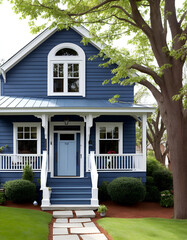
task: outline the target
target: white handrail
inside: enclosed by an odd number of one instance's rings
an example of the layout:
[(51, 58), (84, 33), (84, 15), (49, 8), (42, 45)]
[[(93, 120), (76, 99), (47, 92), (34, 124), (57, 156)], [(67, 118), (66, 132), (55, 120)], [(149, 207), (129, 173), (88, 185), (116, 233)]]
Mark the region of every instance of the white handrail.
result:
[(41, 189), (45, 188), (47, 183), (48, 166), (47, 153), (47, 151), (43, 151), (43, 159), (41, 171)]
[(97, 168), (96, 166), (94, 153), (95, 152), (91, 151), (89, 156), (90, 162), (89, 160), (90, 166), (91, 177), (92, 185), (92, 194), (91, 205), (98, 205), (98, 177)]
[(44, 152), (43, 150), (43, 159), (41, 171), (41, 190), (43, 191), (42, 206), (42, 207), (47, 206), (51, 205), (50, 204), (50, 193), (49, 188), (45, 185), (47, 185), (48, 169), (48, 157), (46, 149)]

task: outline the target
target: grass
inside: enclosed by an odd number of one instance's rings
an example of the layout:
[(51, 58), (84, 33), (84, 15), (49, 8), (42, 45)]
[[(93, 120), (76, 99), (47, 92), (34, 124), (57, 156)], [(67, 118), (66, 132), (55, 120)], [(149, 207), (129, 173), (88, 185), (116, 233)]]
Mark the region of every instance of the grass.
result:
[(144, 218), (132, 219), (110, 218), (105, 218), (98, 220), (98, 224), (106, 230), (113, 238), (113, 240), (165, 240), (163, 239), (170, 240), (187, 240), (187, 220), (162, 219), (158, 218)]
[(0, 210), (0, 239), (3, 240), (47, 240), (48, 238), (48, 225), (50, 222), (52, 217), (50, 214), (43, 212), (35, 210), (30, 210), (26, 209), (16, 208), (2, 207), (1, 205)]

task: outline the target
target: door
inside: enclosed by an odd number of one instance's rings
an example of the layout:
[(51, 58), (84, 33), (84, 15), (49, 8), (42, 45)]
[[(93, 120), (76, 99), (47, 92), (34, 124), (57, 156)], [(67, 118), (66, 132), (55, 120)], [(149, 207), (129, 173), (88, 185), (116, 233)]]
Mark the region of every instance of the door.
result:
[(57, 174), (59, 176), (76, 176), (77, 169), (76, 164), (77, 159), (75, 158), (77, 157), (76, 150), (76, 134), (74, 133), (60, 133), (58, 137), (58, 155)]

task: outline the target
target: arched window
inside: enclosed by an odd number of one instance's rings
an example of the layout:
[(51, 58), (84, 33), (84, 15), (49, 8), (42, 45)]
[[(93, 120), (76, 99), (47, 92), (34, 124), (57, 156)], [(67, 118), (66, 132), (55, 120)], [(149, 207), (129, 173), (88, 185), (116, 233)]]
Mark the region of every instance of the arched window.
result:
[(83, 50), (78, 46), (74, 44), (70, 43), (63, 43), (58, 45), (51, 50), (48, 55), (48, 96), (81, 96), (85, 97), (85, 54)]

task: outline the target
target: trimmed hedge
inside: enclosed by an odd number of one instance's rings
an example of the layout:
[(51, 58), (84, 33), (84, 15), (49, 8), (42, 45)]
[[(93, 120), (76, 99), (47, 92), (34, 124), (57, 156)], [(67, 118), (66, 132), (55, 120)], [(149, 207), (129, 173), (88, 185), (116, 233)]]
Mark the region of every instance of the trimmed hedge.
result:
[(129, 177), (122, 177), (114, 179), (111, 183), (110, 182), (107, 189), (109, 195), (114, 202), (125, 205), (131, 205), (144, 200), (146, 192), (145, 188), (143, 184), (140, 179)]
[(19, 179), (17, 180), (9, 181), (4, 184), (5, 192), (5, 196), (6, 196), (8, 200), (18, 203), (31, 202), (36, 198), (36, 185), (28, 180)]
[(107, 181), (103, 181), (101, 185), (99, 187), (98, 193), (99, 201), (105, 201), (110, 199), (110, 197), (108, 193), (107, 188), (109, 184), (109, 182)]
[(5, 194), (2, 192), (0, 192), (0, 205), (4, 204), (6, 200), (5, 198)]

